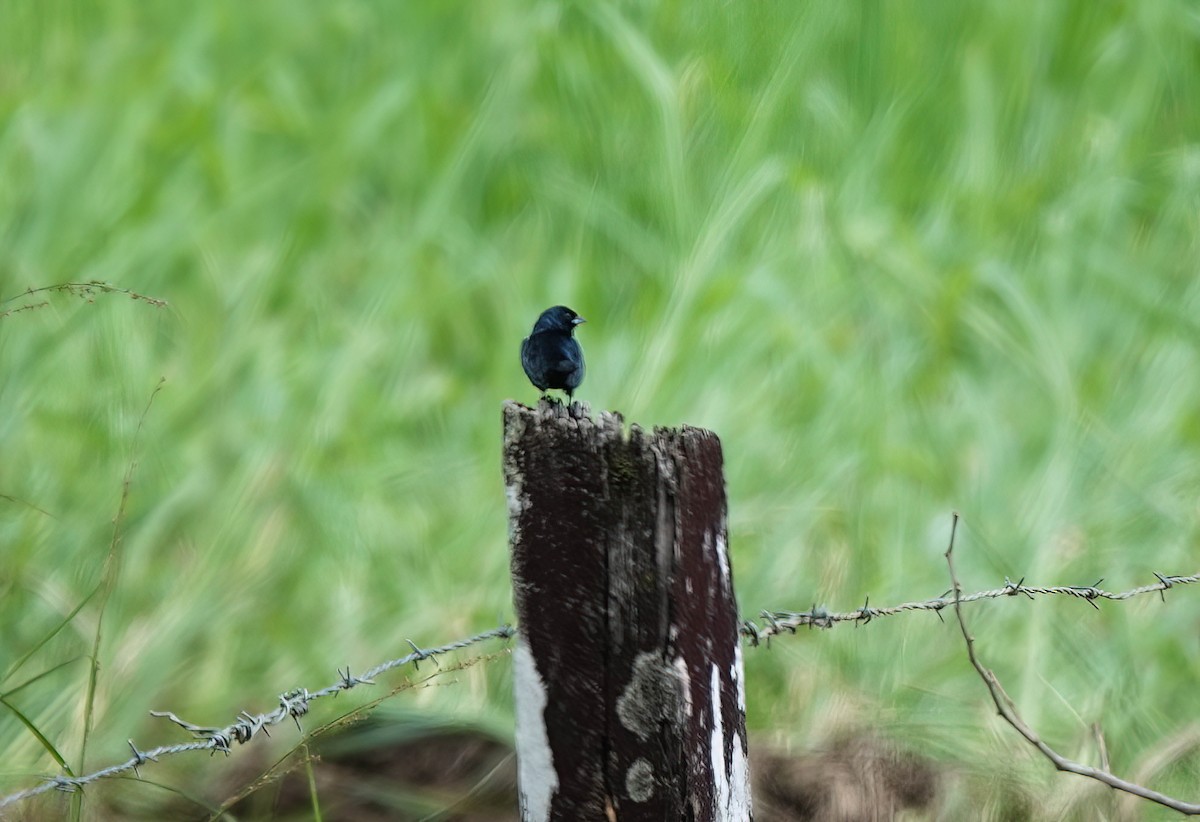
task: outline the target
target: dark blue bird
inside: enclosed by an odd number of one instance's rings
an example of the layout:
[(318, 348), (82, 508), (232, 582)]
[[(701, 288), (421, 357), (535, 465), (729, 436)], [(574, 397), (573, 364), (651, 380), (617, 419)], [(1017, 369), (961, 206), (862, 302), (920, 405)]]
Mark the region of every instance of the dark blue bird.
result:
[(534, 326), (531, 335), (522, 341), (521, 358), (523, 369), (533, 385), (544, 393), (549, 389), (563, 389), (570, 401), (574, 391), (582, 382), (585, 371), (584, 357), (580, 345), (572, 336), (575, 327), (586, 321), (572, 310), (564, 306), (555, 306), (542, 312)]

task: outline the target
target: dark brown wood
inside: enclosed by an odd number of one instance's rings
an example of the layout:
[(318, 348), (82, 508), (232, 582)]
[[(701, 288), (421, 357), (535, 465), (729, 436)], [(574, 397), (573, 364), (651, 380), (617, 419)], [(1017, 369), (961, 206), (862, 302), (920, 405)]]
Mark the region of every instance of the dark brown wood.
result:
[(646, 433), (634, 425), (626, 436), (620, 415), (605, 413), (593, 422), (582, 403), (569, 408), (543, 400), (536, 409), (508, 401), (504, 408), (504, 468), (510, 520), (511, 566), (519, 635), (514, 657), (519, 785), (523, 820), (740, 820), (751, 819), (743, 676), (737, 612), (727, 549), (726, 506), (720, 441), (713, 433), (690, 427)]

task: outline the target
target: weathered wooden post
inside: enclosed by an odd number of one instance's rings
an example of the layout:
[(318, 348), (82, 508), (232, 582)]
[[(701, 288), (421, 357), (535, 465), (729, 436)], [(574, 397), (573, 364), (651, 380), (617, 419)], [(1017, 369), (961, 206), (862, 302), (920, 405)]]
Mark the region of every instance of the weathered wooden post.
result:
[(512, 574), (519, 635), (514, 657), (519, 792), (522, 820), (747, 820), (751, 818), (742, 660), (736, 607), (726, 543), (726, 506), (720, 442), (712, 432), (689, 427), (645, 433), (635, 425), (626, 437), (620, 416), (603, 412), (596, 422), (587, 418), (585, 406), (564, 407), (544, 400), (534, 409), (509, 401), (504, 406), (504, 468), (509, 511)]

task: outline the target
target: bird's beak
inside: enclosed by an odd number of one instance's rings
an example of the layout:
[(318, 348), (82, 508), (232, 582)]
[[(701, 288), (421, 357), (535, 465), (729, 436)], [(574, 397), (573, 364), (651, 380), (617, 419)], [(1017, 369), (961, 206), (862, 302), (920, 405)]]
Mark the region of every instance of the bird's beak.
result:
[(573, 326), (577, 326), (577, 325), (585, 323), (587, 321), (583, 318), (578, 316), (571, 321)]

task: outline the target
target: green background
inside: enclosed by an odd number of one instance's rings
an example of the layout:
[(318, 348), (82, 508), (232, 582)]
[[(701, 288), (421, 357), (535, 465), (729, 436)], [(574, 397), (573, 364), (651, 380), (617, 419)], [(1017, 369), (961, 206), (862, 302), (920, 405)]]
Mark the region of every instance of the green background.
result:
[[(501, 401), (535, 399), (516, 352), (540, 309), (562, 302), (581, 312), (589, 374), (577, 398), (645, 426), (693, 424), (717, 431), (725, 448), (734, 572), (742, 611), (881, 605), (940, 595), (949, 585), (942, 557), (953, 510), (961, 513), (958, 568), (967, 590), (997, 587), (1006, 578), (1122, 589), (1196, 570), (1200, 514), (1200, 14), (1186, 2), (455, 2), (0, 3), (0, 286), (1, 312), (46, 299), (48, 306), (0, 317), (0, 495), (0, 566), (0, 693), (69, 659), (10, 700), (77, 768), (99, 596), (41, 644), (102, 580), (126, 469), (136, 459), (104, 616), (87, 771), (183, 735), (146, 715), (154, 707), (217, 726), (295, 686), (320, 687), (353, 669), (492, 627), (511, 616), (500, 449)], [(784, 638), (746, 654), (752, 746), (818, 751), (843, 735), (873, 732), (939, 763), (940, 818), (1094, 818), (1117, 813), (1107, 789), (1054, 771), (997, 719), (952, 621), (916, 614)], [(1101, 723), (1115, 771), (1196, 800), (1200, 590), (1091, 608), (1079, 601), (994, 600), (968, 611), (983, 654), (1034, 726), (1066, 755), (1097, 763), (1092, 723)], [(388, 703), (510, 734), (509, 660), (505, 656)], [(0, 791), (20, 790), (58, 767), (12, 711), (0, 710)], [(119, 294), (19, 296), (25, 288), (97, 279), (169, 302), (163, 309)], [(202, 786), (230, 765), (200, 758), (143, 772), (166, 783)], [(163, 792), (124, 784), (93, 788), (152, 804)], [(137, 436), (138, 421), (160, 377), (167, 379)], [(282, 726), (275, 740), (285, 751), (298, 737)]]

